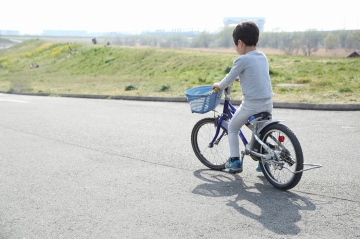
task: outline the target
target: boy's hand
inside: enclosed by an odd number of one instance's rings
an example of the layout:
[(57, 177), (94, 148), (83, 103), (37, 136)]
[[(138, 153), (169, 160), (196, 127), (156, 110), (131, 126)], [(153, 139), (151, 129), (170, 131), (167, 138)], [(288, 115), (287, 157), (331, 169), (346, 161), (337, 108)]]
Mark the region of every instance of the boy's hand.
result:
[(214, 91), (219, 92), (220, 90), (218, 83), (214, 83), (212, 87), (212, 88)]

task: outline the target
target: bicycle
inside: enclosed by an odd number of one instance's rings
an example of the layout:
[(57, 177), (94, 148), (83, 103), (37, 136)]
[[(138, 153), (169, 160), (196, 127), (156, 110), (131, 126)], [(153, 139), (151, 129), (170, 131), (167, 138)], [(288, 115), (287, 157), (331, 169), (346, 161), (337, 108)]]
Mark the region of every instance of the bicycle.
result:
[[(294, 133), (286, 126), (280, 123), (282, 120), (272, 120), (272, 115), (267, 112), (261, 112), (250, 117), (245, 125), (251, 130), (251, 140), (248, 142), (241, 129), (239, 132), (239, 136), (244, 145), (245, 149), (241, 151), (241, 161), (246, 155), (250, 156), (253, 160), (258, 161), (261, 170), (268, 182), (276, 188), (283, 190), (288, 190), (294, 187), (299, 183), (303, 172), (309, 170), (321, 167), (321, 165), (315, 164), (305, 164), (302, 149), (299, 141)], [(214, 117), (201, 119), (194, 125), (191, 135), (191, 142), (193, 150), (199, 161), (209, 168), (215, 170), (225, 170), (225, 165), (230, 155), (227, 139), (227, 126), (236, 109), (230, 102), (231, 86), (218, 92), (213, 91), (211, 86), (201, 86), (187, 90), (185, 93), (191, 109), (192, 113), (198, 113), (202, 114), (210, 111), (214, 111)], [(223, 92), (225, 96), (223, 104), (223, 112), (219, 115), (215, 109), (220, 103)]]

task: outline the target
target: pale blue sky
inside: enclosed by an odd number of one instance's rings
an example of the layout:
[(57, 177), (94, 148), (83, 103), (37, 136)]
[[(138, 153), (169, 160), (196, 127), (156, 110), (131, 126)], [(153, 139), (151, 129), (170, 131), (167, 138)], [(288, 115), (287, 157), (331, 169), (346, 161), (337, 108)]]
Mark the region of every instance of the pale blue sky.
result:
[(41, 34), (43, 30), (85, 30), (89, 32), (116, 32), (125, 31), (139, 33), (143, 30), (149, 30), (164, 29), (168, 30), (177, 29), (189, 29), (213, 31), (223, 26), (223, 17), (262, 17), (266, 18), (265, 31), (281, 30), (288, 31), (303, 31), (309, 29), (325, 30), (354, 29), (360, 29), (360, 18), (358, 0), (273, 0), (259, 0), (255, 1), (243, 0), (221, 0), (216, 1), (202, 0), (116, 0), (1, 0), (0, 7), (0, 30), (18, 30), (22, 34)]

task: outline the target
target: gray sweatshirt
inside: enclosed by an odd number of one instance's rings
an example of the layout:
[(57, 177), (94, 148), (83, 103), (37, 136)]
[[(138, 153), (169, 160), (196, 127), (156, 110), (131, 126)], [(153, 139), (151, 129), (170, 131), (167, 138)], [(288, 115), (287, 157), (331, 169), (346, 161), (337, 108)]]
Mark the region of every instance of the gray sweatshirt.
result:
[(271, 83), (269, 73), (269, 67), (266, 55), (256, 49), (244, 55), (241, 55), (234, 60), (232, 69), (221, 81), (219, 84), (219, 89), (224, 89), (229, 86), (234, 82), (237, 77), (239, 77), (243, 96), (243, 101), (249, 101), (263, 99), (270, 99), (273, 95)]

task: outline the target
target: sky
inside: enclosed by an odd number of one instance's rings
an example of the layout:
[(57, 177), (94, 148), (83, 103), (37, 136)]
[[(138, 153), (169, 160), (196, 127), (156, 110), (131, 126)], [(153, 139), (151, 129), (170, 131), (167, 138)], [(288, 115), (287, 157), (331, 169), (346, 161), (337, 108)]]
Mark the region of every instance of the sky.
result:
[(358, 0), (264, 0), (170, 0), (52, 0), (0, 0), (0, 30), (16, 30), (23, 34), (42, 34), (43, 30), (81, 30), (89, 33), (98, 32), (127, 32), (135, 34), (145, 30), (152, 31), (162, 29), (171, 31), (177, 29), (185, 30), (189, 29), (212, 32), (224, 26), (223, 17), (263, 17), (266, 21), (264, 28), (266, 32), (277, 31), (303, 31), (311, 29), (322, 30), (339, 30), (343, 29), (350, 30), (360, 29), (360, 13)]

